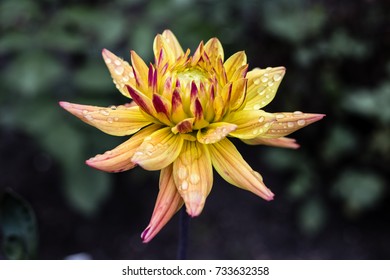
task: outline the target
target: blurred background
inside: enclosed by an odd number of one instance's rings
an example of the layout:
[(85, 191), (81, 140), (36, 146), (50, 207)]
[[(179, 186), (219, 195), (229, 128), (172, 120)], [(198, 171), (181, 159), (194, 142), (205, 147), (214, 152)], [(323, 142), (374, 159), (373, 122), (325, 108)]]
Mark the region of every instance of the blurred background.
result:
[(109, 136), (85, 124), (60, 108), (58, 100), (101, 106), (117, 105), (129, 102), (115, 88), (101, 56), (103, 47), (128, 60), (130, 48), (134, 50), (147, 62), (152, 61), (152, 43), (155, 35), (166, 29), (172, 29), (184, 48), (194, 50), (200, 41), (217, 36), (222, 43), (227, 57), (240, 50), (246, 50), (250, 67), (286, 66), (287, 72), (274, 101), (264, 109), (271, 112), (300, 110), (305, 112), (324, 113), (328, 116), (321, 121), (293, 134), (302, 147), (296, 151), (262, 146), (248, 146), (238, 141), (233, 141), (251, 166), (262, 174), (266, 183), (276, 195), (274, 201), (266, 202), (250, 193), (231, 186), (215, 173), (215, 182), (202, 215), (190, 221), (190, 244), (187, 256), (192, 259), (390, 259), (390, 172), (390, 2), (385, 0), (347, 1), (271, 0), (258, 1), (168, 0), (61, 1), (57, 0), (1, 0), (0, 5), (0, 225), (0, 259), (62, 259), (66, 258), (97, 259), (175, 259), (177, 248), (179, 215), (175, 216), (149, 244), (142, 244), (139, 235), (148, 224), (157, 194), (159, 172), (146, 172), (139, 167), (123, 173), (109, 174), (94, 170), (84, 164), (85, 159), (112, 148), (128, 138)]

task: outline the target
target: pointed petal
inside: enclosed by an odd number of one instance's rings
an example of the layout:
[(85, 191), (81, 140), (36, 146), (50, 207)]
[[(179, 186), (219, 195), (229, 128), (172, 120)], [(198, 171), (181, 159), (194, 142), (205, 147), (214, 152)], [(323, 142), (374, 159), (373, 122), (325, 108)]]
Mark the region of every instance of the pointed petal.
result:
[(157, 114), (157, 117), (159, 121), (169, 126), (172, 125), (172, 124), (169, 118), (171, 114), (170, 112), (171, 110), (171, 105), (164, 97), (157, 94), (153, 94), (153, 97), (152, 102), (154, 107)]
[(285, 73), (285, 67), (280, 67), (272, 68), (270, 67), (265, 69), (259, 69), (257, 68), (252, 70), (247, 73), (248, 82), (247, 91), (247, 97), (245, 109), (248, 110), (257, 110), (265, 106), (271, 102), (275, 96), (278, 88), (280, 84)]
[(224, 121), (235, 124), (237, 125), (237, 129), (229, 134), (231, 136), (236, 137), (242, 139), (250, 139), (263, 134), (267, 132), (271, 125), (275, 121), (275, 117), (273, 114), (267, 113), (261, 110), (250, 111), (248, 110), (246, 111), (238, 111), (230, 114)]
[(169, 65), (173, 64), (176, 60), (176, 55), (174, 51), (163, 36), (159, 34), (155, 38), (154, 42), (153, 43), (153, 47), (156, 63), (157, 68), (161, 70), (162, 70), (163, 66), (168, 64)]
[(272, 114), (276, 117), (276, 121), (272, 123), (270, 129), (262, 136), (268, 138), (278, 138), (290, 134), (295, 131), (315, 122), (320, 120), (326, 115), (322, 114), (314, 114), (304, 113), (297, 111), (293, 113), (276, 113)]
[(131, 159), (138, 147), (140, 146), (144, 139), (155, 131), (161, 127), (158, 125), (151, 125), (141, 130), (134, 135), (128, 140), (123, 143), (112, 150), (108, 151), (101, 155), (98, 155), (86, 161), (86, 164), (92, 167), (103, 171), (110, 172), (120, 172), (128, 170), (134, 167), (136, 164), (131, 161)]
[(274, 195), (264, 184), (260, 174), (253, 170), (245, 161), (232, 143), (226, 138), (224, 140), (208, 146), (210, 153), (213, 166), (223, 179), (224, 179), (228, 182), (240, 188), (250, 191), (266, 200), (272, 200)]
[(192, 131), (193, 129), (193, 124), (195, 120), (195, 118), (188, 118), (186, 119), (185, 119), (180, 122), (175, 126), (171, 129), (174, 134), (181, 133), (187, 133)]
[(125, 61), (117, 56), (106, 49), (103, 48), (102, 55), (107, 66), (111, 74), (114, 83), (120, 92), (125, 96), (131, 98), (125, 87), (126, 84), (130, 84), (134, 86), (136, 85), (135, 77), (132, 68), (127, 61)]
[(265, 145), (277, 147), (295, 149), (299, 148), (300, 146), (296, 141), (295, 139), (285, 137), (275, 138), (264, 138), (261, 134), (257, 137), (252, 139), (242, 139), (243, 142), (249, 145)]
[(205, 144), (211, 144), (220, 141), (225, 138), (228, 134), (237, 129), (237, 125), (229, 123), (223, 122), (216, 122), (218, 123), (213, 123), (211, 124), (206, 128), (198, 131), (197, 135), (197, 139), (200, 143)]
[(166, 41), (170, 47), (174, 54), (175, 58), (184, 55), (183, 49), (182, 48), (174, 34), (169, 30), (165, 30), (162, 34), (162, 35), (166, 40)]
[(134, 133), (150, 123), (140, 111), (139, 106), (134, 106), (130, 107), (126, 106), (122, 106), (100, 107), (87, 105), (75, 104), (67, 102), (59, 102), (60, 106), (86, 123), (93, 126), (106, 133), (111, 135), (120, 136), (129, 135)]
[(126, 85), (126, 87), (130, 95), (134, 101), (143, 111), (151, 116), (156, 116), (156, 112), (155, 110), (151, 99), (145, 95), (140, 91), (133, 87), (129, 85)]
[(136, 83), (137, 87), (147, 94), (148, 93), (148, 77), (149, 69), (148, 67), (142, 59), (143, 58), (139, 57), (137, 53), (133, 51), (130, 52), (131, 56), (131, 61), (133, 68), (134, 75), (136, 80)]
[(185, 141), (181, 152), (173, 164), (173, 172), (174, 180), (179, 192), (185, 203), (187, 212), (192, 217), (199, 215), (203, 209), (207, 197), (211, 190), (213, 179), (211, 160), (208, 149), (203, 145), (195, 141)]
[(224, 67), (227, 75), (228, 81), (232, 81), (232, 78), (237, 69), (247, 64), (247, 60), (246, 55), (244, 51), (239, 51), (241, 52), (238, 52), (229, 57), (224, 64)]
[(159, 232), (172, 217), (182, 206), (184, 202), (179, 193), (174, 182), (172, 171), (172, 164), (161, 170), (160, 177), (160, 187), (157, 199), (151, 219), (146, 229), (142, 232), (141, 237), (144, 243), (151, 241), (155, 235)]
[(233, 111), (237, 110), (237, 109), (241, 108), (246, 98), (246, 93), (247, 79), (242, 78), (233, 82), (232, 86), (232, 90), (230, 104), (230, 110)]
[(204, 45), (204, 49), (208, 56), (213, 66), (217, 63), (217, 60), (219, 56), (223, 62), (224, 58), (224, 53), (222, 45), (218, 39), (216, 38), (212, 38)]
[(183, 138), (178, 134), (176, 135), (172, 133), (170, 127), (164, 127), (145, 138), (143, 142), (139, 147), (132, 158), (133, 162), (138, 164), (147, 170), (159, 170), (167, 166), (173, 162), (177, 157), (181, 151), (183, 144)]

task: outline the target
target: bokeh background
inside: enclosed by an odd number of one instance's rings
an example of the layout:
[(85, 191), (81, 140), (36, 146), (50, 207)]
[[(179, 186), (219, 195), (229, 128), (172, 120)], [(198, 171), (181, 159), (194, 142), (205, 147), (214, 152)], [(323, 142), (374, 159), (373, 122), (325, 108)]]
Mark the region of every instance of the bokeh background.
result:
[(179, 215), (175, 216), (151, 243), (142, 245), (139, 235), (149, 222), (158, 188), (158, 172), (146, 172), (140, 168), (118, 174), (107, 174), (90, 168), (83, 163), (85, 159), (114, 147), (127, 138), (107, 135), (83, 123), (60, 108), (59, 100), (102, 106), (129, 102), (115, 88), (101, 56), (101, 48), (106, 48), (127, 59), (132, 48), (147, 62), (152, 60), (152, 43), (155, 35), (169, 28), (175, 33), (184, 48), (194, 49), (201, 40), (218, 37), (223, 44), (226, 57), (240, 50), (246, 50), (250, 67), (286, 66), (287, 73), (273, 102), (264, 109), (271, 112), (300, 110), (305, 112), (324, 113), (328, 116), (319, 122), (293, 134), (301, 145), (299, 150), (287, 150), (262, 146), (250, 147), (235, 140), (239, 150), (255, 170), (259, 171), (276, 196), (274, 201), (266, 202), (250, 193), (231, 186), (215, 174), (215, 184), (201, 216), (191, 220), (188, 257), (194, 259), (390, 259), (390, 167), (390, 2), (385, 0), (348, 1), (270, 0), (259, 1), (167, 0), (62, 1), (58, 0), (1, 0), (0, 5), (0, 225), (0, 259), (16, 258), (39, 259), (87, 258), (96, 259), (175, 259), (177, 248)]

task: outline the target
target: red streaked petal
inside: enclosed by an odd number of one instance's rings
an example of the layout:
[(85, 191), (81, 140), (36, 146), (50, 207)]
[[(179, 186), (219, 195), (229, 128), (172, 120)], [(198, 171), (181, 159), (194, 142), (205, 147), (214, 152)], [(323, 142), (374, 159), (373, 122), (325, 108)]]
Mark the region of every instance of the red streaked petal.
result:
[(134, 101), (143, 111), (152, 116), (155, 116), (155, 111), (151, 100), (141, 92), (134, 88), (128, 85), (126, 85), (128, 91), (130, 95), (133, 99)]

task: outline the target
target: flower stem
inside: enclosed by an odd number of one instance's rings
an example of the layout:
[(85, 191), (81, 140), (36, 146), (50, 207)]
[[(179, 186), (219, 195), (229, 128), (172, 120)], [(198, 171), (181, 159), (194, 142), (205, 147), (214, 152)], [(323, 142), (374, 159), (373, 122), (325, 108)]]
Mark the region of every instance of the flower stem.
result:
[(182, 207), (180, 211), (179, 232), (179, 239), (178, 244), (177, 259), (182, 260), (188, 259), (187, 258), (188, 243), (189, 231), (189, 216), (186, 212), (186, 208)]

